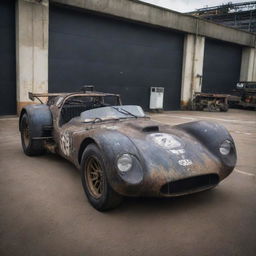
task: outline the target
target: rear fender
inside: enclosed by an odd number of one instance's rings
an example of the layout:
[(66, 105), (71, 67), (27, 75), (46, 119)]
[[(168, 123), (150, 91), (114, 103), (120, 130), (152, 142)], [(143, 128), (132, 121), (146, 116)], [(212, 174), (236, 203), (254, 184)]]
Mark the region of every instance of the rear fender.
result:
[(32, 105), (28, 105), (22, 109), (19, 120), (19, 130), (21, 130), (21, 120), (22, 116), (26, 113), (28, 117), (29, 121), (30, 129), (30, 133), (32, 138), (37, 137), (44, 137), (45, 135), (45, 130), (48, 130), (51, 126), (52, 128), (52, 115), (48, 105), (41, 104), (30, 104)]

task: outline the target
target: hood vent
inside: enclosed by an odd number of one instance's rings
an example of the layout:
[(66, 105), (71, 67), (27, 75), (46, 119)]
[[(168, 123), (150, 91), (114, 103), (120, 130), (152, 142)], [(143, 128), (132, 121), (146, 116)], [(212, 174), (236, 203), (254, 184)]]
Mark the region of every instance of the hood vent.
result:
[(159, 132), (159, 126), (147, 126), (143, 128), (142, 131), (145, 132)]

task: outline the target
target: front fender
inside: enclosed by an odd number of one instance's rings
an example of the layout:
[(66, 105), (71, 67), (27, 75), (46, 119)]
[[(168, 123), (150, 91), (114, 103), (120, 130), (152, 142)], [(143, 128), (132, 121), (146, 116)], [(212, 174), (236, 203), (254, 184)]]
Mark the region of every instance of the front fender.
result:
[[(232, 171), (236, 164), (237, 158), (236, 149), (234, 141), (232, 137), (228, 131), (225, 127), (219, 124), (213, 122), (205, 121), (197, 121), (195, 122), (191, 122), (174, 126), (174, 128), (184, 131), (191, 135), (196, 139), (203, 145), (216, 157), (220, 160), (224, 167), (230, 169)], [(219, 150), (220, 146), (225, 140), (229, 140), (232, 144), (231, 153), (226, 156), (222, 155)]]
[[(91, 138), (97, 145), (100, 148), (106, 169), (107, 178), (110, 185), (117, 193), (125, 195), (130, 194), (134, 195), (139, 193), (139, 184), (142, 182), (144, 174), (143, 169), (143, 165), (144, 161), (139, 151), (132, 141), (129, 138), (129, 137), (117, 131), (108, 131), (102, 132), (98, 133), (94, 133)], [(133, 160), (133, 164), (132, 169), (128, 172), (123, 174), (118, 171), (117, 166), (117, 160), (119, 156), (126, 153), (130, 154)]]

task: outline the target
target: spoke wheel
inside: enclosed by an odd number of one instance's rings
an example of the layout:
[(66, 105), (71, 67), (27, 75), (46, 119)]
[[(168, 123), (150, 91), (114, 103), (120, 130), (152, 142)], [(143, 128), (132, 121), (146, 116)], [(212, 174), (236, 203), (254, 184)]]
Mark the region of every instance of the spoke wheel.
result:
[(85, 168), (85, 173), (88, 183), (88, 188), (90, 193), (93, 197), (97, 199), (101, 197), (103, 192), (104, 184), (103, 173), (102, 168), (99, 161), (96, 157), (92, 156), (88, 159), (88, 161)]
[(103, 153), (95, 144), (91, 144), (86, 147), (83, 153), (82, 157), (81, 166), (81, 179), (84, 191), (89, 201), (94, 208), (100, 211), (105, 211), (116, 207), (120, 204), (122, 200), (122, 196), (115, 192), (112, 188), (107, 178), (107, 172), (112, 170), (107, 170)]

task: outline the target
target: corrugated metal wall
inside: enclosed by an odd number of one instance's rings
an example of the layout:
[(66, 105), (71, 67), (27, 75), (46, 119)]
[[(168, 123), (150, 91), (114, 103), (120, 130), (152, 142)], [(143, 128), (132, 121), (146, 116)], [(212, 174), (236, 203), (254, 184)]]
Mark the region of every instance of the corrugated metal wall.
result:
[(16, 114), (16, 76), (15, 53), (15, 1), (1, 0), (0, 3), (0, 56), (1, 61), (0, 76), (0, 94), (1, 98), (0, 103), (0, 115), (7, 115)]
[(202, 89), (203, 92), (218, 93), (231, 93), (239, 79), (240, 75), (241, 58), (242, 50), (241, 46), (225, 43), (221, 41), (218, 41), (206, 39), (205, 47), (204, 62), (203, 72)]
[(182, 67), (183, 41), (183, 34), (161, 29), (101, 16), (77, 10), (50, 5), (49, 44), (49, 91), (53, 92), (68, 91), (75, 91), (85, 84), (94, 84), (97, 91), (120, 93), (123, 99), (123, 104), (137, 104), (147, 109), (149, 105), (149, 90), (150, 86), (158, 86), (165, 87), (164, 109), (178, 109), (180, 106), (180, 94)]

